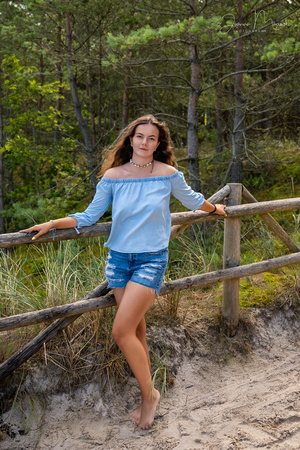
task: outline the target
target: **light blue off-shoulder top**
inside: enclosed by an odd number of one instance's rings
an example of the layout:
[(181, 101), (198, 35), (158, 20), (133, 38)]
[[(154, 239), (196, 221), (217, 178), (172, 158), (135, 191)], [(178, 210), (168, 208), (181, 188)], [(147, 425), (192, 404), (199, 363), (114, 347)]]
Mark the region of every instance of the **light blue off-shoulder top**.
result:
[(187, 185), (182, 172), (177, 171), (169, 176), (164, 176), (124, 179), (112, 179), (103, 177), (97, 185), (96, 193), (93, 200), (84, 212), (69, 215), (77, 220), (77, 228), (95, 224), (112, 203), (112, 226), (108, 241), (103, 245), (113, 250), (124, 253), (134, 253), (153, 252), (161, 250), (168, 246), (171, 227), (171, 218), (169, 206), (171, 193), (185, 206), (192, 211), (200, 208), (204, 201), (204, 196), (200, 193), (194, 191)]

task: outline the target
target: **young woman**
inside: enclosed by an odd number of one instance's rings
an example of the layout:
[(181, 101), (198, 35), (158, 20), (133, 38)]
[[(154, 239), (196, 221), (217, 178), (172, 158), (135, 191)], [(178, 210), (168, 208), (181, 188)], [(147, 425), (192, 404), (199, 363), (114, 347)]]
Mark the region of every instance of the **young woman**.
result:
[(113, 326), (112, 335), (128, 362), (138, 382), (141, 392), (141, 405), (130, 414), (131, 419), (141, 429), (151, 428), (160, 396), (159, 392), (152, 386), (150, 361), (146, 338), (145, 315), (160, 290), (168, 259), (168, 247), (171, 225), (169, 202), (171, 193), (192, 211), (198, 209), (215, 214), (226, 215), (224, 205), (214, 205), (206, 201), (201, 193), (194, 192), (186, 183), (182, 173), (176, 170), (174, 153), (168, 128), (164, 122), (160, 122), (152, 116), (148, 115), (136, 119), (124, 130), (114, 147), (109, 151), (102, 168), (100, 181), (93, 201), (83, 213), (72, 214), (68, 217), (49, 221), (32, 227), (21, 232), (38, 231), (33, 240), (46, 233), (54, 227), (58, 229), (94, 225), (112, 202), (112, 226), (109, 238), (105, 245), (110, 249), (107, 260), (106, 275), (109, 285), (113, 290), (118, 305), (118, 309)]

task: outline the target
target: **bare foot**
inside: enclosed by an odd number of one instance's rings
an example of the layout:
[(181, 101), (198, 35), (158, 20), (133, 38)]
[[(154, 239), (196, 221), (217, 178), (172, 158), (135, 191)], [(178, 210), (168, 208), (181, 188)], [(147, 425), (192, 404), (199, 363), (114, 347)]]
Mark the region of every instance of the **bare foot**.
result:
[(153, 424), (157, 406), (159, 402), (160, 398), (160, 392), (155, 389), (153, 389), (152, 398), (147, 401), (143, 400), (141, 407), (141, 414), (139, 422), (137, 424), (140, 429), (147, 429), (151, 428)]
[(141, 404), (140, 406), (130, 413), (130, 418), (133, 423), (138, 424), (140, 420), (142, 408)]

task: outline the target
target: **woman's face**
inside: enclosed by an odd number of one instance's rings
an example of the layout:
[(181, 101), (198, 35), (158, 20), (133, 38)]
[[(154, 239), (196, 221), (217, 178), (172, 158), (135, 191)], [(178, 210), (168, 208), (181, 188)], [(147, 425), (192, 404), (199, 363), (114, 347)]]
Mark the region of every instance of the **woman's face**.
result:
[(153, 154), (157, 148), (159, 144), (158, 137), (159, 139), (159, 130), (155, 125), (151, 124), (142, 124), (137, 126), (134, 136), (130, 138), (133, 151), (133, 159), (136, 163), (135, 158), (144, 158), (148, 160), (147, 162), (153, 160)]

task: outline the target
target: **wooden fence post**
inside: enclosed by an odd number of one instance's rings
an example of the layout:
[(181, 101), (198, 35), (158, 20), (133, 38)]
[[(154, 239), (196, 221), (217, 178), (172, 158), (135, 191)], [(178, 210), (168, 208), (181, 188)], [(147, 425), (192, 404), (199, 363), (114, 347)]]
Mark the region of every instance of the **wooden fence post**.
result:
[[(225, 332), (228, 336), (232, 337), (236, 334), (239, 318), (239, 278), (228, 280), (224, 280), (223, 285), (223, 297), (222, 310)], [(240, 246), (241, 224), (241, 217), (231, 218), (227, 217), (224, 226), (223, 269), (239, 266), (240, 262)], [(226, 204), (228, 206), (232, 206), (241, 204), (242, 196), (242, 184), (238, 183), (229, 183), (230, 189), (231, 189)]]

